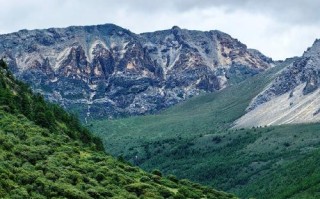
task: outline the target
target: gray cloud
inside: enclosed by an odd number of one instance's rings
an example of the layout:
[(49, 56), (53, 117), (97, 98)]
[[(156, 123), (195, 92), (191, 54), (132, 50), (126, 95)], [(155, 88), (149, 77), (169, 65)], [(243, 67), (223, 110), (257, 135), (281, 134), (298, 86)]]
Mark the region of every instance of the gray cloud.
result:
[(298, 23), (307, 24), (320, 23), (319, 11), (320, 5), (320, 1), (316, 0), (270, 0), (266, 1), (252, 0), (196, 0), (198, 1), (190, 0), (179, 0), (175, 2), (175, 7), (179, 10), (185, 11), (188, 10), (198, 8), (200, 9), (210, 7), (223, 7), (227, 9), (231, 12), (235, 11), (240, 9), (249, 12), (258, 13), (262, 13), (274, 18), (281, 20), (286, 23)]

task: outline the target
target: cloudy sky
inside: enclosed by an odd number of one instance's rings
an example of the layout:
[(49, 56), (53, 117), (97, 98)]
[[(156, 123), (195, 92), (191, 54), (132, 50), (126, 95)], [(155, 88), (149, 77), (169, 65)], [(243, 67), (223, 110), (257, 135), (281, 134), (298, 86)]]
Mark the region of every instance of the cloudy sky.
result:
[(275, 59), (283, 59), (288, 57), (301, 55), (306, 48), (312, 45), (315, 39), (320, 37), (320, 16), (319, 12), (320, 4), (320, 0), (206, 0), (0, 0), (1, 9), (0, 14), (0, 34), (13, 32), (23, 29), (36, 29), (54, 27), (64, 27), (72, 25), (89, 25), (109, 23), (113, 23), (128, 29), (136, 33), (147, 32), (171, 28), (172, 26), (177, 25), (182, 28), (201, 30), (220, 30), (227, 33), (243, 42), (250, 48), (255, 48), (267, 55)]

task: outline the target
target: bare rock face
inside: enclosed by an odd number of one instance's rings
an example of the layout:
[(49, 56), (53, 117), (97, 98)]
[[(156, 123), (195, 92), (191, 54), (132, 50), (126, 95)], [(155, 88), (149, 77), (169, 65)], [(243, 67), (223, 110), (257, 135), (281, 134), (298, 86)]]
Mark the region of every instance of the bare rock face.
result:
[(264, 90), (261, 94), (259, 94), (251, 104), (248, 110), (252, 110), (259, 105), (269, 101), (274, 97), (282, 95), (288, 92), (292, 92), (297, 87), (302, 84), (304, 84), (303, 91), (303, 95), (307, 95), (318, 89), (320, 86), (320, 40), (316, 40), (312, 47), (308, 48), (308, 50), (304, 52), (303, 56), (297, 59), (282, 71), (275, 79), (269, 87)]
[(311, 48), (305, 51), (302, 57), (297, 58), (284, 69), (271, 83), (267, 88), (256, 97), (253, 100), (248, 108), (248, 113), (241, 118), (236, 123), (236, 125), (244, 127), (255, 126), (274, 125), (294, 123), (298, 123), (319, 122), (320, 120), (320, 88), (320, 40), (316, 40)]
[(272, 60), (266, 57), (256, 50), (249, 49), (243, 44), (226, 34), (219, 31), (210, 31), (206, 32), (186, 30), (175, 27), (169, 30), (159, 31), (151, 33), (135, 34), (127, 30), (111, 24), (97, 26), (71, 27), (61, 29), (55, 28), (44, 30), (22, 30), (13, 34), (0, 35), (0, 55), (8, 60), (10, 68), (18, 78), (30, 84), (33, 89), (43, 94), (51, 101), (61, 104), (70, 110), (76, 111), (82, 119), (105, 117), (114, 117), (150, 113), (160, 110), (203, 92), (213, 92), (224, 88), (267, 69), (271, 66)]

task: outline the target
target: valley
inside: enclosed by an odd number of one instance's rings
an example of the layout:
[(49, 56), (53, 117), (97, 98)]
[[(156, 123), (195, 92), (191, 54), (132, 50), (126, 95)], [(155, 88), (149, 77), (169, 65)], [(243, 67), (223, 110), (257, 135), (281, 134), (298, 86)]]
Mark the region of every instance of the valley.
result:
[[(158, 168), (164, 172), (173, 173), (181, 178), (189, 178), (236, 194), (244, 198), (254, 197), (259, 198), (295, 198), (306, 197), (314, 192), (309, 188), (318, 186), (315, 176), (318, 172), (314, 166), (320, 164), (314, 158), (319, 151), (320, 141), (319, 134), (320, 124), (300, 124), (265, 127), (261, 126), (250, 128), (235, 128), (233, 122), (244, 114), (252, 99), (266, 87), (274, 78), (280, 74), (286, 66), (297, 60), (293, 58), (281, 63), (265, 72), (247, 80), (237, 85), (231, 86), (219, 92), (196, 97), (155, 115), (142, 116), (116, 120), (103, 120), (92, 123), (89, 127), (103, 140), (105, 147), (110, 148), (114, 155), (123, 157), (147, 170)], [(288, 174), (295, 171), (306, 161), (310, 161), (312, 166), (305, 166), (301, 172)], [(305, 185), (309, 189), (301, 190), (301, 184), (310, 181), (311, 184)], [(305, 181), (295, 181), (298, 177)]]
[(319, 39), (299, 57), (295, 57), (280, 61), (274, 61), (227, 34), (217, 30), (201, 31), (182, 29), (176, 26), (166, 30), (137, 34), (113, 24), (90, 26), (76, 26), (35, 30), (25, 30), (0, 36), (0, 55), (8, 64), (1, 60), (0, 91), (0, 123), (1, 161), (0, 197), (33, 198), (50, 197), (85, 198), (236, 198), (283, 199), (288, 198), (319, 198), (320, 152), (319, 86), (320, 43)]

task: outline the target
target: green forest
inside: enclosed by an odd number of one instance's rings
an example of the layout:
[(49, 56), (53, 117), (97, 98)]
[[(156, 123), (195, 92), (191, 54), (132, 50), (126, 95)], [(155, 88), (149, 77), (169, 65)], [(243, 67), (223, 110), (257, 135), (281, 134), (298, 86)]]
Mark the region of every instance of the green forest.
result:
[(121, 158), (115, 159), (104, 151), (102, 143), (99, 138), (93, 136), (87, 129), (83, 127), (75, 116), (69, 114), (56, 105), (45, 102), (42, 96), (38, 94), (33, 94), (28, 86), (16, 80), (8, 70), (5, 62), (0, 60), (0, 71), (0, 198), (72, 198), (76, 199), (95, 198), (187, 198), (215, 198), (220, 199), (236, 197), (184, 179), (180, 180), (172, 175), (163, 175), (158, 169), (148, 173), (132, 165)]

